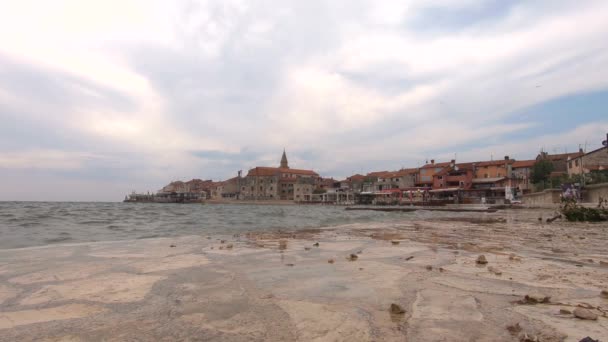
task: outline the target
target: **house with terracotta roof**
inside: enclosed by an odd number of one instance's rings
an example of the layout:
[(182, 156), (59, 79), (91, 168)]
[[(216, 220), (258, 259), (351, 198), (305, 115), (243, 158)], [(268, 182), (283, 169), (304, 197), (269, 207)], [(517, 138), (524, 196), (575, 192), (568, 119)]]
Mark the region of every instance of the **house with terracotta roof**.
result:
[[(416, 177), (417, 173), (417, 169), (403, 169), (396, 171), (386, 171), (375, 174), (377, 178), (375, 185), (375, 190), (378, 191), (393, 189), (402, 189), (411, 188), (415, 186)], [(368, 176), (372, 174), (370, 173)]]
[(608, 147), (602, 147), (592, 151), (578, 156), (572, 157), (568, 160), (567, 167), (567, 174), (570, 176), (576, 175), (587, 174), (596, 171), (608, 170)]
[(511, 165), (512, 169), (512, 174), (511, 178), (512, 182), (512, 187), (516, 188), (520, 193), (525, 194), (531, 192), (532, 189), (531, 178), (532, 169), (537, 160), (523, 160), (521, 161), (516, 161)]
[(320, 181), (319, 175), (315, 172), (311, 170), (295, 169), (289, 167), (287, 157), (284, 150), (279, 167), (257, 167), (250, 169), (248, 173), (244, 178), (241, 184), (240, 193), (244, 199), (269, 200), (311, 201), (313, 192)]
[(421, 187), (432, 187), (434, 181), (433, 179), (434, 175), (440, 172), (445, 168), (449, 166), (456, 161), (453, 160), (450, 162), (435, 163), (435, 160), (431, 160), (431, 162), (426, 164), (418, 169), (418, 173), (415, 181), (415, 185)]
[(575, 159), (584, 155), (583, 149), (579, 149), (579, 151), (574, 153), (554, 154), (549, 154), (546, 152), (540, 152), (536, 159), (538, 161), (543, 160), (547, 160), (551, 162), (553, 166), (553, 172), (557, 175), (566, 175), (568, 172), (568, 165), (569, 161)]

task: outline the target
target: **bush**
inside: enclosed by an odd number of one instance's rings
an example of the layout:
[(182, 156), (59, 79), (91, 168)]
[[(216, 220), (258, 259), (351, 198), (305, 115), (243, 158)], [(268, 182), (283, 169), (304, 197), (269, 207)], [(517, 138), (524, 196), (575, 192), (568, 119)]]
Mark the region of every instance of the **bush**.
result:
[(561, 212), (568, 221), (576, 221), (593, 222), (608, 221), (608, 210), (605, 206), (608, 204), (608, 200), (600, 199), (600, 201), (597, 208), (589, 208), (577, 205), (576, 201), (573, 199), (565, 199), (565, 197), (562, 201)]

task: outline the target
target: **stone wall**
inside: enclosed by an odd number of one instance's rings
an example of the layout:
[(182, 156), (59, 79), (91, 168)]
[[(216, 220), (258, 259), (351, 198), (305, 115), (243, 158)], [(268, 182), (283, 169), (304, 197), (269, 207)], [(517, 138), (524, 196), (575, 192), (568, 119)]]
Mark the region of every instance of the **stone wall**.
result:
[(560, 203), (560, 199), (561, 189), (548, 189), (546, 190), (525, 195), (522, 196), (522, 202), (527, 205), (535, 206), (539, 205), (554, 204)]
[(585, 187), (585, 191), (583, 193), (583, 202), (590, 203), (598, 203), (600, 197), (604, 198), (604, 199), (608, 198), (608, 183), (602, 183), (600, 184), (589, 185)]

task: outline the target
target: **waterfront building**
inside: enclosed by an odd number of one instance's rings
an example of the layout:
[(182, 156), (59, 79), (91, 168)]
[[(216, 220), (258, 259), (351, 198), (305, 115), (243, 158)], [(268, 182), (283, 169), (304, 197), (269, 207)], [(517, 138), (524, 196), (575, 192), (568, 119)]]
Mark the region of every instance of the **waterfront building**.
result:
[(240, 192), (243, 199), (266, 200), (312, 201), (313, 192), (321, 182), (321, 179), (317, 173), (312, 170), (298, 169), (294, 169), (289, 167), (287, 156), (284, 150), (279, 167), (264, 167), (260, 166), (250, 169), (240, 186)]

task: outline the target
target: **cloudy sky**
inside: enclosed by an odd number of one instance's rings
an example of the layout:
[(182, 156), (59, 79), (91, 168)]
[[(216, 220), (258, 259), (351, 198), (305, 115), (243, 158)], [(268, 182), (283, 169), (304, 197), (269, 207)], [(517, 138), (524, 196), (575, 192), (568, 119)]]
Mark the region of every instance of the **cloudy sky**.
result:
[(532, 159), (541, 148), (550, 152), (571, 152), (585, 145), (588, 150), (599, 147), (608, 129), (608, 1), (377, 0), (121, 1), (27, 1), (0, 0), (0, 200), (121, 200), (129, 191), (155, 191), (171, 180), (198, 178), (220, 180), (257, 165), (277, 165), (285, 147), (292, 167), (311, 168), (326, 176), (342, 177), (355, 173), (420, 166), (426, 159), (470, 161), (505, 157)]

